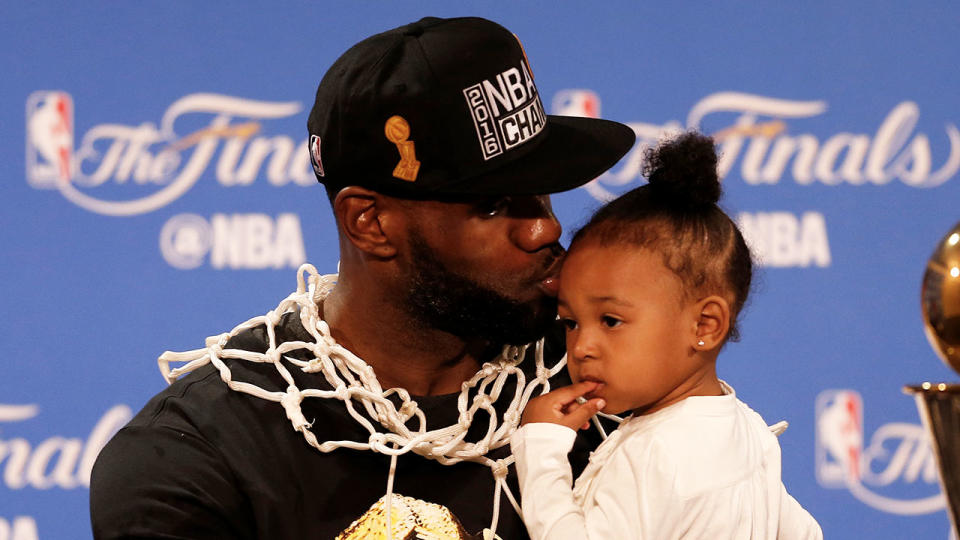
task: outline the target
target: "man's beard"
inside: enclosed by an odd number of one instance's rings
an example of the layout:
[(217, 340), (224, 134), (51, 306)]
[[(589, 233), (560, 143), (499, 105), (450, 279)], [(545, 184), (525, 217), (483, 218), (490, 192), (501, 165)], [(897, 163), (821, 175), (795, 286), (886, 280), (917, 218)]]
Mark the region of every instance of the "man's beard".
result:
[(412, 234), (410, 241), (412, 265), (406, 301), (412, 315), (429, 327), (444, 331), (466, 340), (480, 337), (495, 346), (504, 344), (519, 345), (529, 343), (542, 337), (555, 319), (557, 304), (556, 299), (544, 294), (537, 300), (522, 302), (508, 297), (467, 277), (449, 270), (436, 256), (433, 251), (418, 234)]

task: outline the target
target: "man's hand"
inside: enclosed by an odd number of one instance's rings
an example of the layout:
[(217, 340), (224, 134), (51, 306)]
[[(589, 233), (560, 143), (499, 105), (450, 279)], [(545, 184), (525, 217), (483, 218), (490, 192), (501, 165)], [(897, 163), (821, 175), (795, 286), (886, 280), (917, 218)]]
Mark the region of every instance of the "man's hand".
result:
[(544, 422), (562, 425), (574, 430), (588, 428), (590, 419), (605, 406), (605, 401), (600, 398), (591, 399), (582, 404), (577, 402), (577, 398), (597, 389), (603, 385), (592, 381), (585, 381), (557, 389), (529, 401), (522, 415), (521, 425), (529, 423)]

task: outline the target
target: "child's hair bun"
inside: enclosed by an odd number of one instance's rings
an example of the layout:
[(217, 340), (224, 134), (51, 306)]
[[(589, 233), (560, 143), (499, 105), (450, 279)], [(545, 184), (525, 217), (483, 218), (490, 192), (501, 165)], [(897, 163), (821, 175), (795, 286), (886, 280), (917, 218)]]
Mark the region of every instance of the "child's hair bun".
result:
[(688, 131), (673, 139), (661, 143), (658, 147), (647, 150), (644, 172), (649, 181), (650, 189), (671, 206), (694, 209), (715, 204), (720, 198), (721, 188), (717, 171), (717, 157), (712, 138), (694, 131)]

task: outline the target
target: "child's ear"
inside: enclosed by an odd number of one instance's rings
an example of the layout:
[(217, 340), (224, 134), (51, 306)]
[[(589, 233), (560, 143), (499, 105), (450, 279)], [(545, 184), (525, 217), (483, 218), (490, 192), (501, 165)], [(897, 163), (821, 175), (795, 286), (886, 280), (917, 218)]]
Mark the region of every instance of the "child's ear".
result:
[(712, 350), (722, 345), (729, 331), (731, 314), (729, 303), (721, 296), (713, 295), (697, 301), (697, 318), (695, 334), (692, 345), (695, 350), (700, 351)]

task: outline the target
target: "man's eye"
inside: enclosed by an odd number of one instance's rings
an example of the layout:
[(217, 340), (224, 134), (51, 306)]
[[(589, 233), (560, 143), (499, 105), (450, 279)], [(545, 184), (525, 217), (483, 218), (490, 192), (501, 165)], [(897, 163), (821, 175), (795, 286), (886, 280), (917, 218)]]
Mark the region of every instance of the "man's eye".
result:
[(619, 319), (612, 316), (603, 316), (601, 320), (603, 325), (609, 328), (614, 328), (620, 325), (623, 321)]
[(560, 320), (566, 330), (569, 331), (575, 330), (577, 326), (577, 322), (574, 320), (565, 318)]
[(499, 197), (501, 198), (493, 199), (484, 203), (481, 207), (481, 213), (485, 216), (490, 217), (494, 217), (503, 213), (508, 207), (510, 203), (510, 197)]

